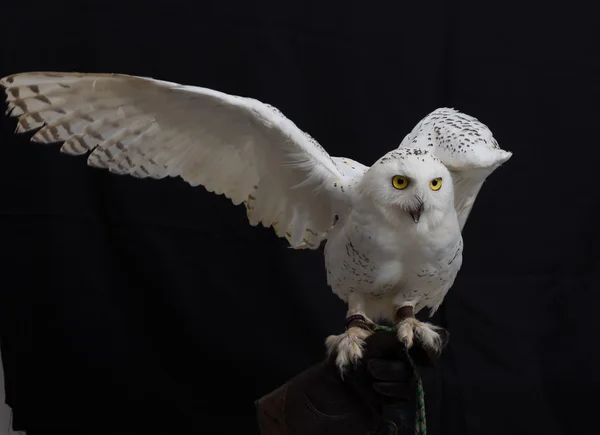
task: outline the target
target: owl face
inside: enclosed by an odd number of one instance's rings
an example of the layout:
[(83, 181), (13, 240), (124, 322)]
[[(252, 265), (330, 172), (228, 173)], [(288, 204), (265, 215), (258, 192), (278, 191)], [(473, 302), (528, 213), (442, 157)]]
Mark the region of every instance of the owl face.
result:
[(451, 176), (447, 168), (432, 154), (425, 149), (417, 148), (401, 148), (388, 153), (378, 160), (367, 172), (361, 181), (360, 191), (374, 203), (377, 208), (391, 218), (406, 224), (410, 223), (417, 224), (426, 220), (429, 225), (441, 220), (446, 213), (454, 211), (454, 194)]

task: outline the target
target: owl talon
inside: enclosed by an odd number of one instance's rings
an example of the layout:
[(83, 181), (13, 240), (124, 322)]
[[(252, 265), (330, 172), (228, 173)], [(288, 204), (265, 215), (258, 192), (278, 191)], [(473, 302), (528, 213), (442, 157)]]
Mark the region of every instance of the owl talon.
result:
[(352, 327), (342, 334), (329, 336), (326, 340), (326, 345), (328, 349), (328, 355), (336, 354), (336, 358), (335, 362), (342, 376), (350, 365), (357, 366), (362, 358), (365, 342), (364, 340), (372, 334), (370, 331), (357, 327)]
[(399, 340), (405, 345), (406, 349), (410, 349), (416, 342), (427, 351), (436, 356), (440, 354), (443, 346), (443, 341), (441, 335), (437, 332), (442, 329), (427, 322), (422, 322), (413, 317), (408, 317), (399, 322), (397, 328), (397, 335)]

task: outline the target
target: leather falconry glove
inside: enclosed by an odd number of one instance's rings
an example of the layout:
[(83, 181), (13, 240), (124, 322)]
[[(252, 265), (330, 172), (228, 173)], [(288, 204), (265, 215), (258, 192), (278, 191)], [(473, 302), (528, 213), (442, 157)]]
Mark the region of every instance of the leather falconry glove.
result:
[[(395, 333), (389, 330), (375, 333), (366, 339), (364, 356), (358, 365), (341, 377), (335, 363), (335, 354), (298, 375), (279, 388), (258, 400), (256, 406), (262, 435), (414, 435), (416, 400), (416, 378), (403, 346), (398, 340)], [(414, 346), (409, 353), (417, 366), (431, 365), (431, 361), (425, 352)]]

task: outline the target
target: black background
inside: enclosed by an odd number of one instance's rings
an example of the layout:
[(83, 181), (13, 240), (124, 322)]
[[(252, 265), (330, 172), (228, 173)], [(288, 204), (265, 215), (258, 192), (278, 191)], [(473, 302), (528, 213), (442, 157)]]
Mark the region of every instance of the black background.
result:
[[(597, 345), (599, 293), (595, 275), (599, 270), (597, 212), (599, 204), (597, 162), (600, 79), (600, 33), (593, 8), (571, 2), (393, 1), (261, 1), (77, 2), (10, 1), (2, 5), (0, 76), (31, 70), (118, 72), (207, 87), (270, 102), (315, 138), (333, 155), (351, 157), (368, 165), (397, 145), (419, 120), (437, 107), (450, 106), (474, 116), (489, 126), (502, 147), (515, 155), (486, 181), (465, 228), (465, 258), (461, 273), (436, 319), (451, 332), (451, 344), (435, 372), (426, 373), (430, 434), (593, 434), (599, 382)], [(0, 332), (8, 398), (18, 429), (86, 433), (255, 433), (253, 401), (324, 357), (324, 337), (342, 331), (345, 306), (327, 289), (321, 252), (290, 251), (269, 229), (249, 227), (242, 207), (178, 180), (137, 180), (86, 167), (85, 159), (61, 155), (57, 147), (28, 143), (30, 135), (13, 136), (15, 121), (2, 116), (0, 144), (0, 248), (1, 255)]]

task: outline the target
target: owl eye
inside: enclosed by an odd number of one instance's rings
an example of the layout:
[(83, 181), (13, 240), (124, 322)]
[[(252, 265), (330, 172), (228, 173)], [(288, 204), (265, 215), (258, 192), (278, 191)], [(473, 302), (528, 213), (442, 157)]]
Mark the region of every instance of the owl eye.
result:
[(392, 179), (392, 185), (397, 189), (402, 190), (406, 188), (409, 184), (409, 181), (407, 177), (399, 175), (395, 175)]
[(442, 184), (442, 178), (434, 178), (430, 183), (430, 187), (433, 191), (437, 191), (441, 188)]

